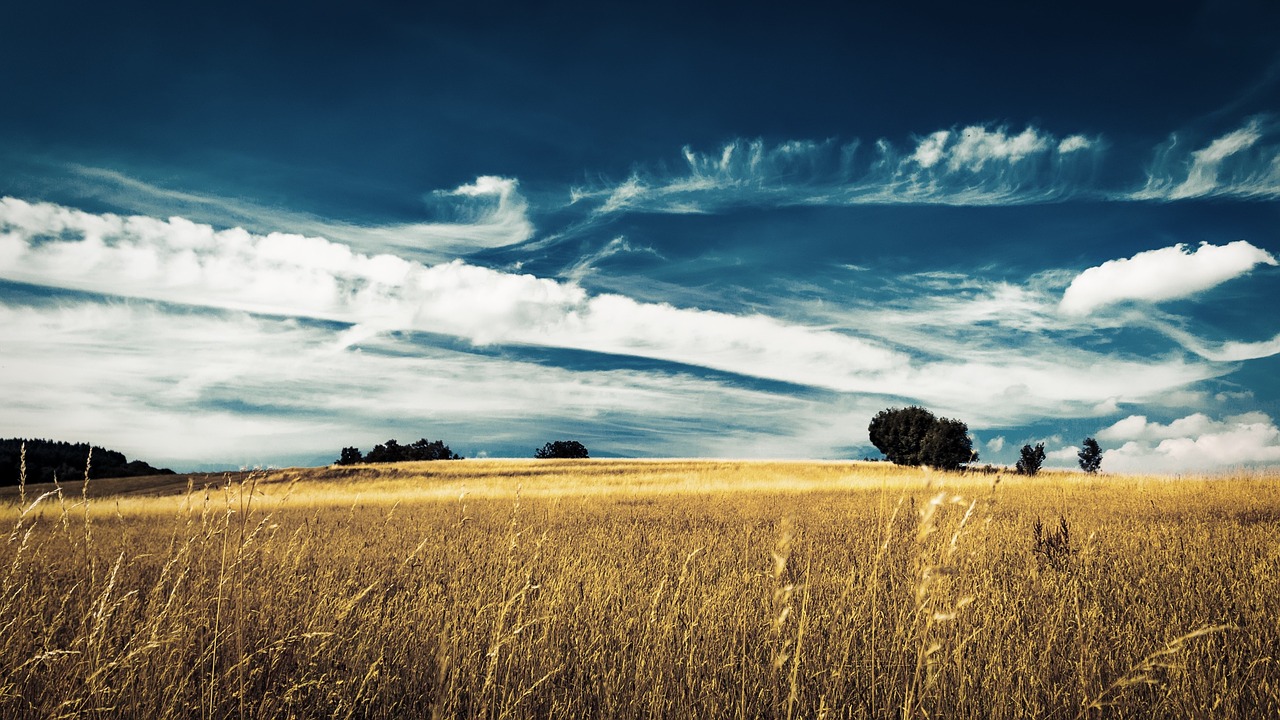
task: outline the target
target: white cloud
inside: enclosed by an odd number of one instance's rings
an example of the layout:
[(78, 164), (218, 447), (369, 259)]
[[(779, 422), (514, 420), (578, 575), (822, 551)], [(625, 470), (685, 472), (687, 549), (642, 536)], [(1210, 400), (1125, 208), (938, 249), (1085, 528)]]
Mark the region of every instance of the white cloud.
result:
[(1110, 397), (1094, 406), (1094, 413), (1101, 416), (1110, 415), (1119, 412), (1119, 399), (1115, 397)]
[(942, 130), (931, 134), (919, 142), (912, 157), (922, 168), (930, 168), (936, 165), (944, 157), (946, 144), (950, 136), (950, 131)]
[(1061, 139), (1031, 126), (1015, 133), (1002, 126), (975, 125), (962, 128), (938, 130), (916, 140), (913, 147), (902, 149), (884, 138), (873, 144), (873, 152), (859, 154), (860, 142), (793, 140), (770, 146), (759, 140), (735, 140), (707, 153), (683, 147), (683, 171), (638, 170), (620, 184), (571, 189), (571, 202), (597, 201), (596, 213), (602, 215), (623, 211), (676, 213), (712, 211), (740, 204), (798, 205), (915, 204), (975, 205), (1018, 204), (1056, 201), (1080, 192), (1102, 150), (1098, 142), (1077, 134)]
[(634, 245), (621, 235), (611, 240), (598, 250), (585, 255), (570, 267), (563, 271), (562, 276), (575, 282), (579, 282), (594, 272), (599, 264), (619, 255), (635, 255), (646, 256), (656, 259), (664, 259), (662, 255), (651, 247)]
[(1073, 445), (1050, 451), (1046, 453), (1046, 459), (1049, 463), (1061, 466), (1062, 465), (1075, 466), (1078, 462), (1078, 454), (1081, 448)]
[(626, 209), (638, 203), (638, 200), (646, 195), (647, 189), (637, 176), (632, 176), (625, 182), (614, 188), (598, 211), (602, 213), (611, 213)]
[(1192, 198), (1223, 196), (1260, 199), (1280, 198), (1280, 145), (1275, 140), (1277, 125), (1266, 118), (1259, 117), (1251, 120), (1244, 126), (1215, 139), (1199, 149), (1185, 150), (1176, 134), (1157, 150), (1144, 187), (1127, 197), (1145, 200), (1178, 200)]
[[(1099, 439), (1113, 441), (1143, 441), (1160, 440), (1199, 435), (1226, 427), (1225, 423), (1215, 421), (1203, 413), (1195, 413), (1173, 421), (1167, 425), (1148, 421), (1147, 417), (1142, 415), (1130, 416), (1100, 431), (1097, 435)], [(1228, 422), (1245, 423), (1268, 422), (1269, 418), (1262, 413), (1248, 413), (1228, 418)]]
[(946, 156), (948, 168), (953, 172), (965, 169), (976, 172), (981, 171), (988, 162), (1018, 163), (1029, 156), (1042, 153), (1050, 149), (1051, 142), (1035, 130), (1029, 127), (1016, 135), (1008, 135), (1004, 128), (991, 129), (981, 126), (970, 126), (960, 132), (957, 141), (941, 149), (941, 154)]
[(1175, 199), (1204, 196), (1211, 193), (1218, 187), (1218, 176), (1224, 160), (1255, 145), (1262, 137), (1255, 122), (1250, 125), (1216, 139), (1206, 147), (1191, 154), (1192, 161), (1188, 173), (1187, 179), (1171, 191), (1170, 196)]
[(0, 303), (0, 324), (6, 331), (0, 342), (0, 392), (7, 400), (0, 424), (2, 436), (45, 436), (89, 441), (161, 464), (260, 464), (338, 451), (342, 446), (421, 437), (444, 438), (458, 452), (492, 442), (531, 446), (555, 427), (573, 427), (595, 449), (637, 453), (809, 456), (831, 456), (857, 439), (851, 418), (869, 417), (873, 410), (863, 403), (826, 403), (739, 388), (683, 373), (572, 369), (425, 346), (392, 336), (365, 337), (357, 346), (331, 325), (233, 313), (212, 313), (121, 302), (108, 305), (87, 301), (30, 306)]
[(1144, 473), (1176, 473), (1213, 471), (1280, 463), (1280, 430), (1267, 414), (1254, 412), (1225, 418), (1219, 421), (1198, 413), (1164, 424), (1151, 422), (1142, 416), (1131, 416), (1097, 434), (1100, 439), (1124, 442), (1120, 447), (1106, 450), (1103, 455), (1103, 469), (1115, 472)]
[(221, 227), (233, 224), (252, 229), (260, 235), (275, 231), (323, 237), (346, 244), (361, 252), (399, 252), (424, 260), (440, 261), (478, 250), (521, 243), (533, 237), (536, 230), (528, 216), (528, 204), (514, 179), (491, 176), (479, 176), (474, 183), (430, 193), (428, 199), (440, 218), (434, 221), (382, 224), (361, 224), (267, 207), (248, 200), (182, 192), (154, 185), (112, 170), (74, 165), (58, 167), (66, 171), (69, 187), (83, 194), (150, 217), (170, 216), (178, 207), (184, 218)]
[(1162, 322), (1157, 319), (1151, 319), (1150, 326), (1178, 342), (1187, 349), (1206, 359), (1216, 362), (1239, 362), (1273, 356), (1280, 353), (1280, 334), (1268, 340), (1250, 342), (1244, 341), (1226, 341), (1214, 344), (1206, 342), (1171, 322)]
[(268, 314), (336, 320), (379, 330), (417, 330), (455, 335), (479, 344), (507, 343), (562, 347), (651, 358), (839, 390), (863, 390), (873, 385), (875, 374), (907, 364), (907, 357), (867, 340), (842, 333), (791, 324), (761, 315), (744, 316), (635, 301), (619, 295), (589, 295), (576, 285), (453, 262), (429, 267), (389, 255), (364, 255), (325, 239), (275, 233), (261, 237), (238, 229), (219, 231), (178, 218), (168, 220), (91, 214), (43, 203), (35, 204), (9, 198), (0, 201), (0, 228), (22, 239), (16, 251), (6, 252), (0, 278), (114, 295)]
[[(259, 236), (239, 230), (220, 231), (176, 218), (167, 221), (94, 215), (50, 205), (7, 200), (0, 204), (0, 222), (25, 238), (21, 254), (0, 268), (2, 278), (108, 294), (275, 315), (334, 320), (358, 325), (357, 333), (399, 330), (427, 331), (461, 337), (478, 345), (511, 344), (567, 348), (667, 361), (847, 393), (872, 393), (917, 398), (949, 413), (995, 422), (1047, 412), (1077, 416), (1110, 397), (1137, 403), (1222, 372), (1209, 365), (1188, 364), (1177, 358), (1146, 361), (1116, 359), (1059, 346), (1016, 358), (962, 341), (940, 359), (922, 361), (854, 328), (893, 333), (895, 323), (868, 317), (845, 332), (792, 323), (764, 315), (739, 315), (639, 301), (615, 294), (591, 295), (575, 284), (501, 272), (457, 262), (427, 266), (386, 255), (366, 256), (324, 239), (280, 234)], [(996, 308), (1031, 302), (1014, 291), (997, 295)], [(917, 312), (913, 322), (938, 323)], [(916, 338), (918, 348), (937, 341)], [(922, 327), (920, 336), (937, 333)]]
[[(1090, 417), (1120, 404), (1169, 402), (1194, 383), (1228, 372), (1222, 365), (1189, 361), (1180, 353), (1142, 358), (1085, 349), (1055, 333), (1074, 326), (1056, 314), (1056, 290), (1037, 279), (1024, 286), (952, 276), (911, 276), (939, 295), (908, 293), (904, 305), (829, 308), (820, 319), (784, 309), (777, 317), (733, 314), (638, 300), (617, 294), (591, 294), (575, 283), (501, 272), (456, 261), (431, 266), (389, 255), (368, 255), (322, 238), (280, 233), (259, 235), (237, 229), (220, 231), (188, 220), (99, 215), (47, 204), (0, 199), (0, 279), (274, 317), (312, 318), (345, 324), (319, 336), (281, 334), (280, 356), (301, 361), (308, 354), (283, 350), (285, 344), (315, 345), (338, 355), (387, 342), (393, 330), (451, 335), (474, 344), (563, 348), (651, 359), (848, 394), (837, 401), (860, 412), (895, 398), (926, 404), (942, 415), (965, 418), (974, 428), (1001, 427), (1041, 417)], [(272, 388), (270, 383), (247, 382), (235, 358), (243, 352), (247, 365), (273, 367), (241, 345), (228, 345), (226, 363), (194, 369), (162, 386), (187, 398), (207, 398), (210, 387)], [(832, 411), (803, 404), (802, 418), (781, 425), (805, 427), (833, 448), (836, 435), (856, 444), (848, 429), (816, 431)], [(403, 377), (387, 367), (341, 365), (345, 377)], [(423, 376), (451, 377), (436, 360), (412, 371)], [(340, 395), (383, 399), (390, 384)], [(28, 328), (25, 338), (58, 337), (57, 322), (43, 329)], [(534, 402), (510, 408), (509, 418), (536, 414)], [(485, 396), (481, 385), (467, 385), (473, 389), (460, 403)], [(273, 376), (280, 388), (293, 388), (283, 370)], [(494, 374), (489, 385), (505, 392), (510, 385)], [(432, 399), (437, 411), (466, 408)], [(620, 240), (603, 252), (635, 250)], [(652, 388), (642, 373), (626, 381)], [(68, 328), (94, 327), (95, 322), (65, 323)], [(532, 370), (503, 368), (522, 379)], [(128, 339), (110, 352), (127, 354)], [(478, 185), (461, 193), (496, 191)], [(941, 293), (961, 287), (963, 297)], [(108, 318), (101, 325), (129, 325)], [(760, 432), (753, 424), (741, 438)]]
[(1276, 265), (1277, 261), (1271, 254), (1245, 241), (1235, 241), (1222, 246), (1203, 243), (1193, 252), (1187, 252), (1186, 246), (1182, 245), (1142, 252), (1128, 259), (1112, 260), (1084, 271), (1073, 280), (1062, 297), (1060, 309), (1069, 315), (1085, 315), (1101, 307), (1127, 300), (1137, 300), (1155, 302), (1185, 297), (1203, 291), (1248, 272), (1259, 264)]
[(1094, 141), (1082, 135), (1072, 135), (1063, 139), (1059, 144), (1057, 150), (1059, 154), (1066, 154), (1091, 148), (1095, 145)]
[(1002, 451), (1006, 442), (1006, 438), (1003, 436), (999, 436), (987, 442), (986, 445), (987, 449), (994, 453), (998, 453)]

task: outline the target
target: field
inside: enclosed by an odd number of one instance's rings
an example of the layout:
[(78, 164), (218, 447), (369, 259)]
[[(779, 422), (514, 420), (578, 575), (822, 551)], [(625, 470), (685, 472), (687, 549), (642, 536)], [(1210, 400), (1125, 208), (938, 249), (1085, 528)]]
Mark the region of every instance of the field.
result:
[(0, 520), (9, 531), (0, 556), (0, 717), (297, 718), (619, 718), (1280, 718), (1280, 477), (1261, 473), (1212, 478), (961, 475), (902, 469), (884, 464), (679, 461), (462, 461), (351, 468), (296, 469), (192, 480), (191, 487), (97, 484), (15, 489), (0, 497)]

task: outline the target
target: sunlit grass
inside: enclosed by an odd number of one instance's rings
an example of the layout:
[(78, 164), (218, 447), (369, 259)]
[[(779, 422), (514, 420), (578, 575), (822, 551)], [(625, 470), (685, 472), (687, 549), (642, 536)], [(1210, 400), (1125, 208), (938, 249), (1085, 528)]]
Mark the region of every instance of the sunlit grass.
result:
[[(465, 461), (268, 472), (156, 496), (103, 496), (79, 487), (6, 496), (0, 516), (11, 530), (0, 554), (0, 705), (2, 717), (972, 717), (1279, 717), (1280, 489), (1273, 474), (1204, 478), (954, 475), (881, 464), (682, 461)], [(1050, 563), (1033, 549), (1035, 520), (1052, 529), (1067, 521), (1070, 547)]]

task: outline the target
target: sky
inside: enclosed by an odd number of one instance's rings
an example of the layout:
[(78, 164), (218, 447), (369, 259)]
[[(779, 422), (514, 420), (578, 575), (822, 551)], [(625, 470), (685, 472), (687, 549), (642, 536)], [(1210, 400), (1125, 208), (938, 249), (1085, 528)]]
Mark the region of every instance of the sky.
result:
[(0, 33), (0, 375), (0, 435), (89, 442), (179, 470), (329, 464), (343, 447), (439, 438), (467, 457), (526, 457), (548, 440), (579, 439), (596, 457), (875, 458), (866, 427), (877, 410), (916, 404), (967, 423), (983, 462), (1013, 464), (1022, 445), (1044, 442), (1050, 466), (1073, 467), (1082, 438), (1096, 437), (1104, 450), (1103, 471), (1198, 472), (1280, 465), (1280, 4), (1263, 0), (1184, 2), (732, 4), (523, 2), (429, 3), (95, 3), (54, 1), (9, 6)]

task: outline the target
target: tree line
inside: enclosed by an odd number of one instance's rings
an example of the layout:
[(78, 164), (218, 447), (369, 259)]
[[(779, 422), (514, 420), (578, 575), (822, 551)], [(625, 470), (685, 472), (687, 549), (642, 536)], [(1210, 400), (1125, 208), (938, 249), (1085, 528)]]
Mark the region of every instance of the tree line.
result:
[[(432, 441), (423, 438), (408, 445), (401, 445), (394, 438), (376, 446), (365, 455), (357, 447), (345, 447), (340, 452), (340, 457), (335, 461), (335, 465), (348, 465), (415, 461), (460, 460), (465, 458), (453, 452), (442, 440)], [(533, 452), (536, 459), (589, 459), (589, 453), (585, 445), (575, 440), (558, 440), (547, 443)]]
[[(904, 408), (889, 408), (880, 412), (872, 419), (868, 429), (871, 441), (887, 459), (896, 464), (911, 466), (922, 465), (945, 470), (959, 470), (979, 461), (979, 453), (973, 449), (967, 426), (963, 421), (947, 418), (939, 418), (923, 407), (911, 406)], [(1037, 443), (1034, 447), (1029, 444), (1022, 446), (1015, 468), (1017, 473), (1031, 476), (1038, 474), (1046, 457), (1044, 443)], [(1078, 464), (1085, 473), (1095, 474), (1101, 470), (1102, 452), (1094, 437), (1085, 438), (1078, 453)]]
[(19, 485), (22, 468), (22, 450), (25, 444), (26, 483), (48, 483), (56, 480), (83, 480), (91, 449), (93, 458), (89, 464), (89, 479), (175, 474), (172, 469), (156, 468), (141, 460), (130, 461), (120, 452), (84, 443), (73, 443), (40, 439), (9, 438), (0, 440), (0, 485)]

